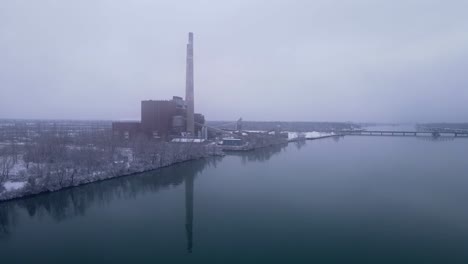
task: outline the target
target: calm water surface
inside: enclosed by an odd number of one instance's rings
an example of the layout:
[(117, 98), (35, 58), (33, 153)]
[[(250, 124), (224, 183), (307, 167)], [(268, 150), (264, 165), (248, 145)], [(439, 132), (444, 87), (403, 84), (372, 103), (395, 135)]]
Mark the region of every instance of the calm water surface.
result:
[(149, 173), (106, 181), (68, 190), (0, 204), (0, 259), (2, 263), (261, 263), (468, 263), (468, 139), (440, 140), (394, 137), (350, 137), (309, 141), (304, 144), (292, 143), (285, 147), (276, 147), (214, 159), (195, 161)]

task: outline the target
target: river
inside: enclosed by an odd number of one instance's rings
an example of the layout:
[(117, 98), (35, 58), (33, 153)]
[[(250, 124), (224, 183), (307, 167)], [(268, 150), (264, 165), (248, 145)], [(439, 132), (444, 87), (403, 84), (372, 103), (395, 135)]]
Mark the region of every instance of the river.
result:
[(262, 149), (251, 152), (189, 162), (148, 173), (119, 178), (23, 199), (0, 203), (0, 262), (5, 263), (266, 263), (468, 263), (468, 139), (442, 139), (403, 137), (383, 137), (347, 136), (343, 138), (331, 138)]

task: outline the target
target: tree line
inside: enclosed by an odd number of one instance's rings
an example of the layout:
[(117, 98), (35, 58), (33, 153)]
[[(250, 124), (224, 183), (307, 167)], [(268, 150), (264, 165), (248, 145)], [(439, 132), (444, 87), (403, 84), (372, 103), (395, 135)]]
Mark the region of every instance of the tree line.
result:
[[(158, 141), (146, 137), (142, 135), (130, 140), (121, 140), (113, 137), (112, 132), (102, 131), (74, 135), (61, 131), (47, 131), (21, 142), (14, 140), (7, 141), (0, 148), (0, 200), (46, 191), (51, 191), (95, 181), (133, 173), (155, 169), (176, 163), (220, 154), (215, 145), (191, 142), (185, 143), (178, 143)], [(16, 193), (11, 193), (2, 192), (3, 182), (13, 179), (27, 181), (26, 188)], [(21, 170), (12, 175), (11, 170), (16, 166), (20, 165)]]

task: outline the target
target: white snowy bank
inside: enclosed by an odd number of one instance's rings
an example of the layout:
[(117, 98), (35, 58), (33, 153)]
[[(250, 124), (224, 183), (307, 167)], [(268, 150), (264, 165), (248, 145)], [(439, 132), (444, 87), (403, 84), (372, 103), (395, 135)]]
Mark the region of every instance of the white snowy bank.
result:
[(15, 191), (24, 188), (27, 182), (26, 181), (22, 182), (14, 182), (8, 181), (3, 184), (3, 185), (5, 189), (7, 192), (11, 191)]
[(311, 132), (300, 133), (298, 132), (287, 132), (288, 134), (288, 140), (292, 140), (297, 138), (300, 137), (304, 137), (307, 139), (313, 139), (331, 136), (335, 135), (335, 133), (331, 132), (321, 132), (313, 131)]
[(312, 139), (326, 137), (335, 135), (335, 133), (333, 132), (321, 132), (313, 131), (311, 132), (307, 132), (305, 133), (306, 137), (306, 139)]

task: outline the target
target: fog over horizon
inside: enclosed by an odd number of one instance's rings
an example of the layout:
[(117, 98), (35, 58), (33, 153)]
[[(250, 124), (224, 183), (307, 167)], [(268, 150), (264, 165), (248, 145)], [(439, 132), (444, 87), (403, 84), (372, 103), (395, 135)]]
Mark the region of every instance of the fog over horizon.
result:
[(138, 0), (24, 1), (2, 1), (0, 10), (0, 118), (43, 119), (74, 119), (139, 120), (141, 100), (169, 100), (174, 95), (185, 97), (185, 64), (187, 33), (194, 32), (195, 66), (195, 109), (209, 120), (235, 120), (241, 117), (245, 120), (275, 121), (436, 122), (468, 122), (468, 76), (466, 72), (468, 65), (468, 1), (397, 0), (393, 1), (358, 0), (342, 1), (320, 0), (273, 1), (263, 0), (211, 1), (150, 1)]

